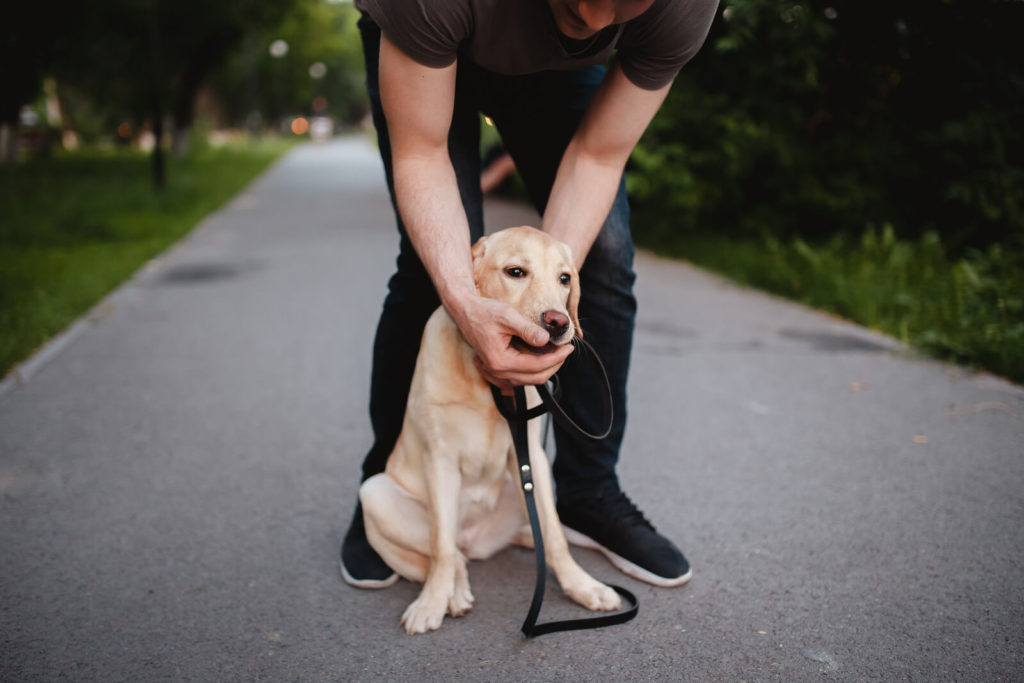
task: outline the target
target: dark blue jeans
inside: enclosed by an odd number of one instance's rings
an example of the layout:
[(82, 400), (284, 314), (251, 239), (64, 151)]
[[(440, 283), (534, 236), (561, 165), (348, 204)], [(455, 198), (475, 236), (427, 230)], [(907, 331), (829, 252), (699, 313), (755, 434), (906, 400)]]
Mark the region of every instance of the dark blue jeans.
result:
[[(448, 144), (473, 242), (484, 233), (480, 183), (480, 112), (492, 118), (539, 212), (543, 213), (561, 157), (605, 71), (602, 67), (512, 77), (485, 71), (463, 59), (457, 69), (456, 99)], [(555, 427), (556, 453), (553, 470), (559, 497), (563, 502), (617, 483), (615, 470), (626, 421), (626, 388), (635, 314), (633, 250), (624, 180), (620, 183), (613, 207), (582, 268), (579, 315), (585, 338), (594, 346), (605, 365), (612, 386), (615, 420), (610, 435), (601, 442), (588, 442)], [(400, 243), (396, 271), (390, 280), (374, 343), (370, 411), (375, 441), (363, 464), (363, 480), (382, 471), (400, 432), (423, 325), (440, 303), (432, 283), (412, 246), (396, 208)], [(587, 356), (576, 352), (559, 371), (566, 411), (584, 427), (597, 432), (603, 419), (600, 395), (605, 390)], [(380, 101), (377, 75), (380, 29), (365, 16), (360, 22), (367, 72), (367, 86), (392, 203), (394, 194), (389, 137)]]

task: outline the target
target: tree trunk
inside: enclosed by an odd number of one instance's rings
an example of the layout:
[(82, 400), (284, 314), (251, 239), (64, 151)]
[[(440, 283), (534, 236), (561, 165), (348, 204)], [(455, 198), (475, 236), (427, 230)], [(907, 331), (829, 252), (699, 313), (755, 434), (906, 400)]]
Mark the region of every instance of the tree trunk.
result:
[(0, 125), (0, 164), (13, 164), (18, 161), (19, 153), (19, 148), (18, 125), (15, 123), (9, 123), (5, 122)]
[(181, 126), (176, 123), (173, 128), (172, 133), (172, 140), (171, 144), (172, 152), (176, 157), (182, 157), (186, 155), (190, 148), (190, 128)]
[(226, 27), (214, 35), (209, 37), (193, 50), (182, 74), (173, 108), (174, 127), (172, 148), (176, 156), (181, 156), (189, 151), (189, 137), (195, 118), (195, 107), (197, 94), (204, 80), (214, 68), (224, 60), (230, 48), (239, 42), (243, 34), (236, 28)]
[(151, 170), (153, 186), (158, 190), (162, 190), (166, 183), (166, 162), (162, 142), (164, 132), (163, 113), (159, 95), (154, 94), (152, 111), (153, 121), (152, 125), (155, 142), (151, 157)]
[(152, 125), (155, 142), (151, 157), (151, 168), (153, 187), (158, 190), (162, 190), (166, 182), (166, 161), (162, 144), (164, 129), (164, 114), (161, 93), (163, 86), (163, 70), (161, 44), (160, 37), (159, 0), (152, 0), (150, 10), (150, 43), (152, 80), (151, 105)]

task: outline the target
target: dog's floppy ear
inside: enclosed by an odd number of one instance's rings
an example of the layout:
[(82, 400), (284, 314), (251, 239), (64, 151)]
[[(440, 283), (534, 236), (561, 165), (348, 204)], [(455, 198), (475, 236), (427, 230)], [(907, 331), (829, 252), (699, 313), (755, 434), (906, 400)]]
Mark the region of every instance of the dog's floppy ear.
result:
[[(570, 271), (571, 278), (570, 291), (567, 303), (567, 309), (571, 320), (574, 326), (576, 334), (581, 340), (583, 337), (583, 331), (580, 324), (578, 316), (578, 308), (580, 297), (580, 289), (579, 274), (573, 265)], [(564, 244), (565, 249), (568, 254), (568, 260), (570, 264), (574, 263), (570, 248)]]
[(480, 266), (483, 258), (487, 250), (488, 235), (485, 235), (480, 237), (472, 247), (471, 254), (473, 266), (474, 280), (478, 290), (480, 286), (479, 278), (480, 272)]
[(483, 256), (486, 251), (486, 244), (488, 240), (488, 236), (483, 234), (472, 247), (471, 254), (474, 262), (479, 258)]

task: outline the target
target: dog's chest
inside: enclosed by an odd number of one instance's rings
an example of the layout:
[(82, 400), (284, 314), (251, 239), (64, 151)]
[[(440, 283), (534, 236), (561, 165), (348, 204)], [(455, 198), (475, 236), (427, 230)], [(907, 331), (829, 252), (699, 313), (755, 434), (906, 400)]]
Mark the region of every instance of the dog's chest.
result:
[(480, 421), (476, 426), (475, 434), (464, 442), (464, 449), (459, 458), (462, 492), (465, 502), (488, 505), (493, 503), (508, 470), (509, 455), (512, 444), (508, 427), (504, 420), (500, 418)]

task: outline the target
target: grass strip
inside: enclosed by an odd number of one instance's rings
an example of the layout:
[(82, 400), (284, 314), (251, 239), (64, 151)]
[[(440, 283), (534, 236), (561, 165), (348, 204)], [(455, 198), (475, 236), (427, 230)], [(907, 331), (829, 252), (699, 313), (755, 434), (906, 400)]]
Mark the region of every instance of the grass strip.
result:
[(214, 148), (201, 148), (184, 157), (168, 159), (167, 187), (158, 192), (151, 186), (148, 156), (129, 150), (91, 150), (32, 161), (0, 169), (0, 376), (7, 372), (133, 274), (142, 265), (188, 233), (204, 217), (231, 198), (291, 146), (287, 141), (266, 140)]
[(915, 242), (897, 238), (889, 226), (879, 230), (868, 230), (859, 238), (839, 235), (815, 245), (798, 238), (783, 241), (767, 235), (755, 240), (732, 236), (699, 234), (649, 237), (644, 245), (670, 257), (683, 258), (736, 281), (828, 311), (893, 336), (933, 356), (991, 372), (1024, 384), (1024, 245), (996, 245), (955, 258), (948, 256), (937, 234), (928, 233)]

